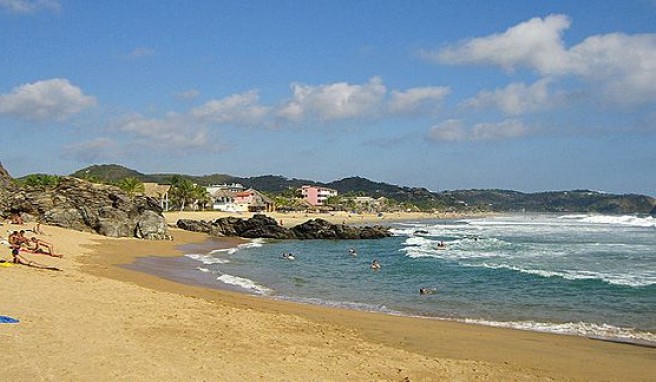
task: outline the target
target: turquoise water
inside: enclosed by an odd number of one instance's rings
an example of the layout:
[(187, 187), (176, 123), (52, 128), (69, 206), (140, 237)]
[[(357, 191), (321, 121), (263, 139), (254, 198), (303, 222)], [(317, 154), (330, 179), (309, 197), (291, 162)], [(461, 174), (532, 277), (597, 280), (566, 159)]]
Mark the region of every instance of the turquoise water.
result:
[[(515, 215), (501, 217), (392, 224), (394, 237), (377, 240), (342, 241), (272, 241), (256, 240), (235, 249), (186, 254), (197, 263), (198, 277), (211, 275), (217, 286), (274, 298), (387, 313), (450, 319), (496, 326), (618, 339), (656, 344), (656, 219), (650, 218), (573, 215)], [(382, 270), (372, 272), (370, 265), (374, 258), (382, 264)], [(283, 253), (294, 253), (294, 261), (281, 259)], [(420, 296), (419, 288), (428, 288), (436, 292)], [(349, 247), (357, 250), (357, 256), (350, 256)], [(442, 240), (447, 246), (446, 250), (437, 247)]]

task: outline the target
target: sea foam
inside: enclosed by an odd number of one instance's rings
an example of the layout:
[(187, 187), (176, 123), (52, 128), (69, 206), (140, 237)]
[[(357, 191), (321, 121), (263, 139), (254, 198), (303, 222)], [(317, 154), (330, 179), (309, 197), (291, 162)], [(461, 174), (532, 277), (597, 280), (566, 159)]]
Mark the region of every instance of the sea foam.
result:
[(608, 340), (623, 340), (630, 343), (647, 344), (651, 346), (656, 346), (656, 334), (631, 328), (623, 328), (607, 324), (600, 324), (581, 322), (557, 323), (549, 323), (530, 321), (503, 322), (475, 319), (458, 320), (467, 323), (524, 330), (579, 336)]
[(464, 266), (473, 267), (478, 267), (492, 269), (505, 269), (547, 278), (554, 277), (558, 277), (569, 280), (598, 280), (610, 284), (634, 287), (643, 287), (652, 285), (656, 285), (656, 276), (652, 276), (643, 274), (637, 275), (616, 275), (607, 273), (579, 270), (553, 270), (527, 269), (513, 265), (481, 263), (483, 264), (463, 264)]
[(185, 256), (192, 259), (200, 262), (207, 265), (214, 264), (224, 264), (229, 263), (229, 260), (220, 258), (214, 257), (210, 255), (196, 254), (186, 254)]
[(259, 285), (253, 281), (249, 279), (231, 275), (227, 274), (223, 274), (216, 279), (226, 284), (232, 285), (255, 293), (261, 295), (266, 295), (271, 294), (272, 290), (263, 286)]

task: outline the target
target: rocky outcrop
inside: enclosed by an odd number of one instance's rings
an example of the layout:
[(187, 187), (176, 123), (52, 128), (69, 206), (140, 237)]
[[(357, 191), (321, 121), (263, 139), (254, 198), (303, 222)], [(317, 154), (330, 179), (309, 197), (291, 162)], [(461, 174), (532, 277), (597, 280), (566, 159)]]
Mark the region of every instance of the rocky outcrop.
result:
[(275, 219), (258, 214), (247, 220), (233, 217), (221, 218), (212, 222), (184, 219), (178, 220), (177, 224), (179, 228), (192, 231), (203, 232), (216, 236), (235, 236), (247, 238), (299, 239), (370, 239), (387, 237), (391, 236), (388, 227), (378, 226), (357, 227), (340, 224), (333, 224), (323, 219), (313, 219), (289, 229), (279, 226)]
[(135, 237), (160, 240), (169, 238), (167, 226), (158, 204), (154, 199), (140, 196), (130, 197), (117, 187), (108, 185), (101, 185), (70, 177), (62, 177), (56, 186), (18, 187), (5, 195), (2, 212), (4, 216), (18, 213), (27, 221), (40, 221), (44, 223), (82, 231), (90, 231), (112, 237)]
[(655, 218), (656, 218), (656, 206), (653, 206), (655, 207), (651, 210), (650, 215)]

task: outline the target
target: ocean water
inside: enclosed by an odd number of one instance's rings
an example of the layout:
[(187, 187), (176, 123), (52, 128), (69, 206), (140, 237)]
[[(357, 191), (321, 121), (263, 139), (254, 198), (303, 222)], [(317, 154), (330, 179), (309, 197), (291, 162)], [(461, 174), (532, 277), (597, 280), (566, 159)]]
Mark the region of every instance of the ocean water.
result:
[[(582, 215), (542, 215), (519, 214), (489, 218), (392, 223), (394, 237), (377, 240), (340, 241), (274, 241), (256, 240), (232, 249), (210, 250), (186, 254), (188, 260), (196, 262), (197, 277), (210, 278), (218, 287), (286, 300), (395, 314), (454, 320), (479, 324), (593, 337), (656, 345), (656, 219), (649, 217)], [(377, 271), (370, 270), (370, 264), (375, 258), (383, 267)], [(433, 289), (433, 294), (420, 295), (419, 288)], [(282, 253), (293, 253), (294, 261), (281, 258)], [(349, 247), (357, 250), (357, 257), (349, 254)], [(440, 249), (437, 244), (443, 241), (447, 249)]]

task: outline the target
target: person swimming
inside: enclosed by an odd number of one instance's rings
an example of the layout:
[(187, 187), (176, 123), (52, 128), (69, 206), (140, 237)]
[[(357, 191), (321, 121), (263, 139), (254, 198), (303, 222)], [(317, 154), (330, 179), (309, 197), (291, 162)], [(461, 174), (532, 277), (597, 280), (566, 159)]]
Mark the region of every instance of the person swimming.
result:
[(380, 263), (375, 259), (374, 259), (371, 264), (370, 267), (372, 270), (377, 271), (381, 269), (382, 267)]
[(283, 253), (281, 257), (283, 259), (293, 261), (291, 260), (295, 260), (295, 256), (291, 253)]
[(420, 288), (419, 290), (419, 294), (422, 295), (426, 295), (435, 293), (438, 290), (435, 288)]
[(354, 257), (357, 256), (357, 251), (353, 248), (349, 248), (349, 250), (348, 250), (350, 255)]

